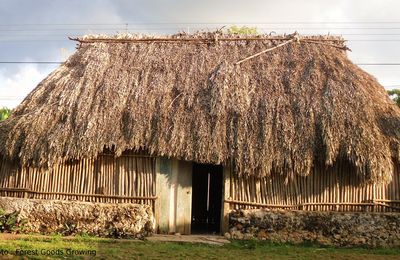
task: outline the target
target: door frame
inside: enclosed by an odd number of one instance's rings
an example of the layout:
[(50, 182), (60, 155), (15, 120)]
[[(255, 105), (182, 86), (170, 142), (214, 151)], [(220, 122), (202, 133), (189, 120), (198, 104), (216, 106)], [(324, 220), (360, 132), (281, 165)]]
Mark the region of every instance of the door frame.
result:
[(221, 210), (220, 232), (222, 236), (223, 235), (229, 231), (229, 219), (230, 207), (230, 203), (226, 201), (231, 199), (230, 193), (231, 191), (230, 183), (231, 169), (231, 164), (226, 164), (228, 165), (223, 165), (222, 193)]
[[(192, 183), (192, 162), (162, 157), (156, 157), (156, 196), (154, 213), (155, 223), (155, 232), (165, 234), (176, 232), (183, 234), (191, 234), (191, 229)], [(231, 163), (222, 166), (222, 184), (221, 209), (220, 232), (222, 235), (229, 231), (229, 221), (230, 203), (226, 201), (231, 199), (230, 190)], [(190, 208), (187, 208), (189, 223), (187, 226), (186, 230), (176, 230), (176, 214), (171, 214), (171, 212), (177, 212), (175, 202), (185, 194), (189, 195), (186, 199), (189, 203)], [(191, 185), (186, 189), (179, 189), (179, 184), (174, 184), (171, 180), (179, 180), (184, 175), (191, 178), (186, 178), (187, 183)], [(175, 219), (170, 219), (171, 216), (175, 216)], [(178, 177), (175, 179), (174, 176)]]

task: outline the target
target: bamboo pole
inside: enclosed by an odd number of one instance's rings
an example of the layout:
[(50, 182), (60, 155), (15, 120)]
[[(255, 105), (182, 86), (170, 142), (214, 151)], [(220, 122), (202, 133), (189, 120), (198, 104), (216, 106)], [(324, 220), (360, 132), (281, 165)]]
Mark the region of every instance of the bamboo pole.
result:
[(285, 208), (298, 207), (301, 205), (303, 206), (308, 205), (312, 206), (321, 205), (364, 205), (364, 206), (368, 205), (372, 205), (375, 203), (365, 203), (367, 202), (361, 203), (353, 203), (349, 202), (341, 203), (333, 203), (329, 202), (323, 203), (302, 203), (298, 205), (275, 204), (265, 204), (252, 202), (233, 200), (225, 200), (225, 202), (235, 204), (250, 205), (255, 206), (268, 207)]
[[(52, 189), (56, 192), (60, 192), (61, 187), (60, 182), (60, 176), (61, 178), (60, 171), (60, 164), (56, 164), (53, 169), (55, 173), (54, 180), (54, 184), (53, 182), (54, 188)], [(59, 199), (59, 195), (55, 195), (55, 199), (57, 200)]]
[[(75, 167), (74, 174), (76, 177), (76, 183), (74, 183), (74, 193), (81, 193), (80, 190), (80, 184), (82, 180), (81, 179), (81, 165), (79, 161), (77, 163), (76, 161), (74, 165)], [(77, 196), (75, 199), (78, 200)]]
[[(87, 159), (84, 159), (79, 162), (80, 166), (80, 173), (81, 177), (80, 186), (79, 192), (83, 194), (86, 194), (85, 189), (86, 186), (87, 188), (87, 184), (85, 176), (86, 176), (86, 170), (85, 172), (86, 167), (86, 163)], [(83, 200), (86, 201), (86, 197), (83, 197)], [(79, 187), (79, 184), (78, 185)]]
[[(283, 41), (294, 40), (294, 37), (250, 37), (228, 38), (224, 37), (218, 38), (160, 38), (153, 38), (131, 39), (123, 39), (101, 38), (85, 39), (77, 38), (73, 38), (69, 37), (70, 40), (76, 41), (80, 43), (92, 43), (96, 42), (115, 43), (127, 43), (140, 42), (147, 43), (177, 43), (181, 42), (190, 43), (202, 43), (206, 44), (213, 43), (221, 41), (225, 41), (229, 42), (234, 41)], [(318, 43), (333, 42), (343, 42), (342, 40), (334, 39), (316, 39), (309, 37), (301, 37), (300, 42)], [(340, 46), (332, 45), (339, 48), (345, 48)]]
[[(51, 187), (50, 182), (51, 184), (51, 177), (52, 175), (51, 168), (45, 171), (43, 175), (44, 175), (44, 180), (45, 178), (44, 185), (42, 188), (43, 191), (50, 191)], [(46, 199), (52, 199), (52, 196), (45, 196)]]
[(60, 195), (71, 196), (69, 197), (80, 196), (88, 196), (102, 198), (106, 198), (123, 199), (121, 198), (128, 199), (134, 199), (149, 200), (153, 200), (158, 198), (155, 196), (127, 196), (113, 195), (93, 194), (70, 193), (66, 192), (54, 192), (36, 191), (20, 188), (0, 188), (0, 191), (7, 191), (20, 192), (25, 191), (29, 193), (35, 194), (52, 195), (56, 194)]

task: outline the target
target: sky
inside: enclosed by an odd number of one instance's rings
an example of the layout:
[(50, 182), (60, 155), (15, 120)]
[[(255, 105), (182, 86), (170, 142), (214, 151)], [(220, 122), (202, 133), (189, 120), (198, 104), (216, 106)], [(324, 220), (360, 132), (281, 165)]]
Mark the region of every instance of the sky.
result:
[(98, 33), (113, 34), (121, 32), (160, 34), (169, 34), (181, 31), (212, 30), (224, 26), (239, 25), (256, 26), (260, 32), (277, 34), (298, 32), (303, 35), (312, 34), (333, 34), (341, 35), (348, 40), (348, 45), (352, 51), (348, 53), (351, 60), (377, 78), (386, 89), (400, 88), (400, 66), (395, 64), (400, 64), (400, 20), (399, 16), (400, 0), (301, 0), (235, 0), (205, 0), (201, 1), (165, 0), (90, 0), (0, 0), (0, 107), (15, 108), (29, 92), (52, 71), (58, 66), (57, 64), (9, 63), (3, 62), (31, 62), (44, 61), (59, 62), (64, 60), (75, 51), (75, 42), (69, 41), (68, 37)]

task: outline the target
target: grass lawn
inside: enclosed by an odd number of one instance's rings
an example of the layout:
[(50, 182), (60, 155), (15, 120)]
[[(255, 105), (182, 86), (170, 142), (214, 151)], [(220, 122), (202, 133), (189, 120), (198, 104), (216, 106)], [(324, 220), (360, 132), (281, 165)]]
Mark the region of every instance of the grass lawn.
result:
[[(400, 259), (400, 248), (384, 249), (350, 248), (341, 248), (321, 247), (310, 245), (299, 245), (273, 244), (268, 242), (246, 241), (234, 241), (223, 246), (218, 246), (201, 244), (163, 242), (156, 242), (133, 240), (127, 240), (105, 239), (89, 237), (81, 237), (65, 238), (58, 236), (28, 236), (0, 234), (0, 259), (14, 259), (17, 252), (26, 254), (20, 259), (41, 259), (58, 258), (89, 259), (93, 258), (95, 249), (96, 259), (166, 259), (170, 258), (175, 259)], [(83, 256), (78, 254), (82, 252), (87, 254)], [(42, 255), (45, 254), (53, 254), (50, 256)]]

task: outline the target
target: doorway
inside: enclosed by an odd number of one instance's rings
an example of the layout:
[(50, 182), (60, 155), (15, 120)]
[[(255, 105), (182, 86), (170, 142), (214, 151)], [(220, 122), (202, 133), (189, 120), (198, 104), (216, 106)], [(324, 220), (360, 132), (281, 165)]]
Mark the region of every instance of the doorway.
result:
[(220, 232), (221, 209), (222, 205), (222, 187), (223, 167), (219, 165), (201, 164), (193, 163), (192, 176), (192, 213), (191, 228), (192, 234), (216, 234)]

